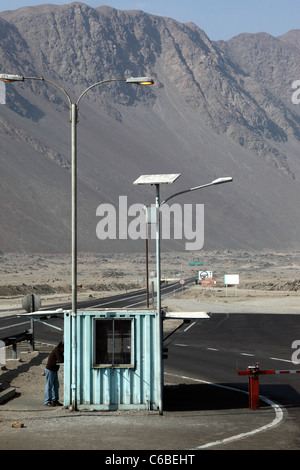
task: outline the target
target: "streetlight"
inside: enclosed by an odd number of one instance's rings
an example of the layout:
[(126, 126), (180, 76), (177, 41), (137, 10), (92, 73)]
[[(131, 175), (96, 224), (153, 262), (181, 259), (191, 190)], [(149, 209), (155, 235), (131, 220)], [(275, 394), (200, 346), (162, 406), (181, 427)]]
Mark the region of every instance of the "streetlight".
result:
[(121, 79), (109, 79), (100, 81), (95, 83), (86, 89), (79, 97), (77, 101), (73, 103), (69, 95), (62, 87), (55, 83), (42, 77), (25, 77), (20, 75), (4, 74), (0, 74), (0, 81), (9, 82), (22, 82), (26, 80), (37, 80), (45, 82), (55, 86), (63, 92), (67, 98), (69, 103), (71, 115), (71, 123), (72, 167), (72, 312), (77, 313), (77, 138), (76, 125), (78, 121), (79, 102), (86, 93), (93, 88), (104, 83), (124, 81), (126, 83), (140, 85), (152, 85), (154, 82), (152, 78), (148, 77), (133, 77)]
[(74, 104), (68, 93), (60, 86), (54, 82), (47, 80), (42, 77), (26, 77), (18, 75), (4, 74), (0, 74), (0, 81), (9, 82), (17, 82), (27, 80), (39, 80), (50, 84), (62, 91), (67, 98), (69, 105), (71, 116), (71, 142), (72, 164), (72, 214), (72, 403), (71, 408), (73, 411), (77, 408), (76, 401), (76, 377), (77, 373), (76, 368), (76, 322), (75, 324), (77, 309), (77, 136), (76, 127), (78, 120), (79, 103), (82, 98), (88, 91), (97, 86), (106, 83), (123, 81), (127, 83), (139, 85), (152, 85), (154, 82), (152, 78), (146, 77), (133, 77), (121, 79), (109, 79), (100, 81), (95, 83), (83, 91), (83, 92)]
[(199, 186), (178, 192), (170, 196), (160, 203), (160, 184), (169, 184), (175, 182), (181, 174), (163, 174), (161, 175), (142, 175), (132, 184), (141, 185), (149, 184), (156, 186), (156, 253), (157, 275), (157, 344), (158, 346), (157, 350), (158, 368), (159, 384), (158, 388), (159, 400), (159, 413), (163, 415), (163, 364), (162, 360), (163, 344), (162, 318), (161, 305), (161, 266), (160, 243), (160, 207), (172, 198), (178, 195), (207, 187), (232, 181), (232, 177), (222, 177), (214, 180), (210, 183)]
[(157, 325), (156, 329), (157, 335), (157, 344), (158, 388), (159, 413), (163, 414), (162, 396), (163, 392), (163, 379), (162, 356), (162, 344), (163, 340), (161, 308), (161, 288), (160, 284), (161, 276), (160, 243), (160, 210), (159, 212), (160, 204), (160, 184), (172, 184), (181, 174), (164, 174), (160, 175), (142, 175), (132, 184), (141, 185), (149, 184), (156, 186), (156, 254), (157, 298)]

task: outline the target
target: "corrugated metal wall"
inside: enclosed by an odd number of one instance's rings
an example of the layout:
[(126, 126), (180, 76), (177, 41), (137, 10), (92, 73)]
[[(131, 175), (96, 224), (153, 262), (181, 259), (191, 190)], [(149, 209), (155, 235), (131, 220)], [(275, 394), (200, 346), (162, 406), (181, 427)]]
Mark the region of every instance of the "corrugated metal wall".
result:
[[(99, 312), (78, 312), (75, 317), (70, 313), (65, 313), (65, 320), (64, 341), (65, 345), (64, 384), (64, 404), (69, 407), (72, 402), (72, 370), (74, 364), (71, 357), (75, 356), (76, 384), (75, 392), (77, 408), (110, 409), (158, 409), (158, 389), (159, 379), (158, 374), (157, 333), (157, 316), (156, 312), (143, 311), (139, 312), (127, 311), (103, 311)], [(93, 367), (94, 332), (94, 318), (133, 318), (133, 334), (134, 362), (133, 367)], [(73, 350), (72, 325), (76, 325), (76, 347)]]

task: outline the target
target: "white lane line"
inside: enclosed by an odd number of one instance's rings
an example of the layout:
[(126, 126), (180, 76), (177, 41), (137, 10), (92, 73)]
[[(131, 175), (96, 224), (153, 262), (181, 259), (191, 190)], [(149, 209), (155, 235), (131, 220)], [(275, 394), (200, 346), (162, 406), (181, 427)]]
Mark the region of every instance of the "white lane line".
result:
[(240, 353), (240, 355), (254, 357), (254, 354), (246, 353)]
[(283, 362), (293, 363), (293, 361), (279, 358), (271, 357), (268, 359), (275, 360)]
[[(275, 413), (275, 417), (272, 422), (268, 424), (250, 431), (232, 436), (219, 440), (207, 443), (203, 445), (197, 446), (194, 450), (198, 450), (207, 448), (222, 444), (224, 444), (247, 437), (254, 435), (258, 433), (269, 429), (278, 425), (282, 421), (283, 417), (283, 409), (277, 404), (266, 397), (260, 395), (259, 398), (266, 403), (272, 407)], [(216, 384), (206, 381), (189, 377), (173, 374), (165, 372), (165, 374), (171, 376), (211, 385), (216, 387), (248, 394), (248, 392), (237, 388)]]
[(7, 328), (12, 328), (24, 325), (30, 323), (29, 319), (28, 321), (16, 324), (8, 325), (4, 327), (1, 327), (0, 330), (9, 329)]

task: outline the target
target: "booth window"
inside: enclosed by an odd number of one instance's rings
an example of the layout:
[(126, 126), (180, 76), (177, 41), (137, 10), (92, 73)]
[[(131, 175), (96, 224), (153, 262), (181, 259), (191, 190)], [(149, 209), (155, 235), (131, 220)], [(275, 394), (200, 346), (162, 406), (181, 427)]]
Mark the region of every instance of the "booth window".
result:
[(95, 367), (133, 367), (133, 337), (133, 319), (108, 318), (95, 318), (94, 325), (94, 358), (93, 362)]

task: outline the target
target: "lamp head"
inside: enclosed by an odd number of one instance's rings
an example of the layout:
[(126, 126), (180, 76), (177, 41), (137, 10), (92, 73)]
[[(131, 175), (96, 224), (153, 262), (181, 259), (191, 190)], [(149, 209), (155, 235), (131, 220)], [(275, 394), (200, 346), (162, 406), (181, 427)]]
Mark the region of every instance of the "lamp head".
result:
[(0, 81), (8, 82), (23, 81), (24, 81), (24, 77), (23, 76), (7, 74), (0, 74)]
[(126, 78), (126, 83), (130, 83), (139, 85), (143, 85), (145, 86), (154, 84), (154, 80), (152, 78), (148, 77), (132, 77), (127, 79)]
[(228, 182), (230, 182), (234, 179), (231, 177), (221, 177), (217, 179), (211, 182), (213, 183), (210, 184), (217, 185), (215, 184), (220, 184)]

